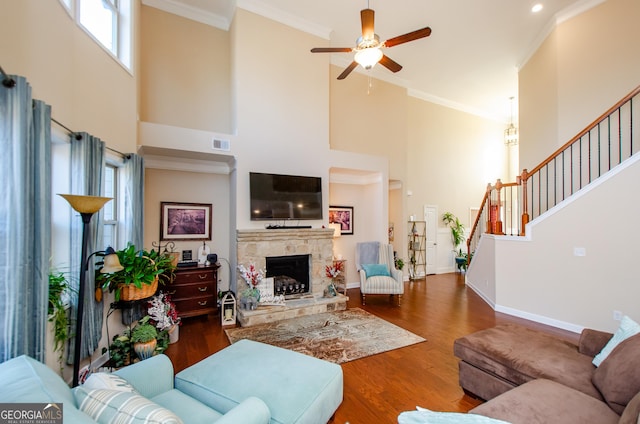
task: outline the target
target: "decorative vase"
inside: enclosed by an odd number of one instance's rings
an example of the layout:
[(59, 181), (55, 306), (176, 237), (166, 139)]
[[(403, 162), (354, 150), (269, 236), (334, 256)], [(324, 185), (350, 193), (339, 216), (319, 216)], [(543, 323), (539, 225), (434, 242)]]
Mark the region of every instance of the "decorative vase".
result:
[(175, 324), (168, 330), (169, 338), (169, 344), (172, 344), (178, 342), (179, 338), (179, 325)]
[(154, 339), (150, 341), (145, 343), (134, 343), (133, 347), (135, 352), (140, 359), (143, 360), (150, 358), (154, 353), (157, 345), (157, 341), (158, 340)]

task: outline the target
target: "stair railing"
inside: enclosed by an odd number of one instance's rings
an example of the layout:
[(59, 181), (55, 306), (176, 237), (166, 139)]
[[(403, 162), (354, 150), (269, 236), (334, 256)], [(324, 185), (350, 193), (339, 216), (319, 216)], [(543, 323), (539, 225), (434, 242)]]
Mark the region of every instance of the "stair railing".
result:
[(481, 235), (485, 233), (500, 235), (524, 236), (527, 223), (544, 213), (635, 154), (640, 150), (640, 127), (634, 126), (634, 122), (640, 122), (640, 107), (636, 106), (640, 98), (640, 85), (537, 166), (530, 171), (525, 168), (513, 183), (503, 183), (498, 179), (495, 184), (488, 184), (478, 215), (472, 227), (467, 243), (469, 261), (479, 242)]

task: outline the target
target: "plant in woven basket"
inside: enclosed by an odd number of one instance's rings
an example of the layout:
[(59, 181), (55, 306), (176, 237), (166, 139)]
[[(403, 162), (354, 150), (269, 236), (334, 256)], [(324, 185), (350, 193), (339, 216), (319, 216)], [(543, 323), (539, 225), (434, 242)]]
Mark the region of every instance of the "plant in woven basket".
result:
[(120, 263), (123, 267), (123, 270), (113, 273), (107, 274), (103, 274), (98, 271), (103, 267), (103, 262), (97, 262), (96, 282), (104, 289), (114, 293), (116, 301), (120, 300), (123, 289), (132, 287), (150, 292), (142, 297), (149, 297), (154, 294), (157, 287), (157, 282), (168, 283), (173, 280), (173, 273), (174, 267), (172, 263), (172, 257), (167, 254), (162, 254), (156, 251), (137, 250), (133, 244), (129, 243), (125, 249), (116, 251)]

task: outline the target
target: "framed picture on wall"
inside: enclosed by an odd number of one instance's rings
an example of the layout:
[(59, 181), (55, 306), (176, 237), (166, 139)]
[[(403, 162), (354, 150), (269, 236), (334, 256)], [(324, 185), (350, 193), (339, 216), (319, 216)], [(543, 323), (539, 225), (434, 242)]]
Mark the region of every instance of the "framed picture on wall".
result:
[(329, 223), (336, 223), (340, 224), (341, 231), (341, 235), (354, 235), (354, 208), (349, 206), (329, 206)]
[(211, 230), (212, 224), (212, 204), (191, 203), (161, 202), (160, 236), (160, 240), (212, 240)]

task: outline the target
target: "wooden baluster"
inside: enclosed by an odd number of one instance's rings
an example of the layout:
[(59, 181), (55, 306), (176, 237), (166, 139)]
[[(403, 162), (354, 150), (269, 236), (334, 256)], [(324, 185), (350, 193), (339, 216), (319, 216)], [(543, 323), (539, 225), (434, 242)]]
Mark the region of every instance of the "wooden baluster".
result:
[(521, 219), (521, 229), (520, 236), (525, 236), (525, 226), (529, 221), (528, 207), (527, 188), (527, 180), (529, 175), (527, 169), (523, 169), (521, 176), (518, 177), (518, 183), (521, 184), (522, 188), (523, 199), (522, 203), (523, 207), (523, 211)]

